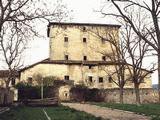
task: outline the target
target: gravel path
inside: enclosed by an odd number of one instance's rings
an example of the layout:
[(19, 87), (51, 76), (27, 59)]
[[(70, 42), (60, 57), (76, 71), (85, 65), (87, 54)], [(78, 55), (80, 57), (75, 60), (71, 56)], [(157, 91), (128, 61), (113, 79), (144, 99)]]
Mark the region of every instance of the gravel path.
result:
[(89, 113), (97, 117), (101, 117), (106, 120), (150, 120), (150, 118), (146, 116), (136, 114), (132, 112), (125, 111), (114, 109), (114, 110), (110, 108), (101, 107), (94, 105), (87, 104), (73, 103), (62, 103), (62, 105), (67, 106), (71, 108), (73, 108), (80, 111), (85, 111), (83, 112)]

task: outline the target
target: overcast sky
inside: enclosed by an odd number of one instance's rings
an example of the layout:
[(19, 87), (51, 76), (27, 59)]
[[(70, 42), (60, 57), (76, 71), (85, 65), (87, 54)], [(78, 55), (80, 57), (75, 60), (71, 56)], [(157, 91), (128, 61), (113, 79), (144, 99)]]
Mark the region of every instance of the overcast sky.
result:
[[(95, 12), (103, 7), (104, 3), (105, 0), (62, 0), (67, 6), (69, 10), (73, 10), (74, 11), (70, 14), (72, 19), (68, 19), (67, 22), (76, 22), (81, 23), (79, 22), (88, 23), (100, 23), (113, 24), (117, 24), (115, 20), (111, 19), (109, 18), (111, 17), (103, 17), (99, 12)], [(33, 64), (34, 63), (47, 58), (49, 57), (49, 38), (47, 38), (47, 23), (43, 23), (45, 24), (41, 25), (41, 33), (44, 37), (45, 38), (40, 38), (33, 41), (29, 43), (27, 52), (26, 50), (24, 54), (25, 65)], [(152, 79), (152, 83), (157, 83), (157, 76), (154, 72)], [(114, 11), (114, 9), (107, 9), (108, 13), (110, 11)], [(146, 64), (148, 64), (151, 60), (147, 59), (149, 60), (146, 60)], [(3, 68), (4, 68), (4, 66), (1, 62), (0, 65), (1, 65), (0, 67)], [(47, 0), (51, 2), (54, 1), (56, 0)], [(110, 6), (109, 2), (108, 5), (109, 6)], [(39, 26), (38, 24), (37, 26)]]

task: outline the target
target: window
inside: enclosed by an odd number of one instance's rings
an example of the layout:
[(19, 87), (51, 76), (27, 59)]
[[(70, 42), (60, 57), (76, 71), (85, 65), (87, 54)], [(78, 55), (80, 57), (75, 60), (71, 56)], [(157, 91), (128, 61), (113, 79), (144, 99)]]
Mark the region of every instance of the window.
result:
[(102, 56), (102, 60), (105, 61), (106, 61), (106, 56)]
[(87, 60), (87, 56), (83, 56), (83, 60), (87, 61), (85, 60)]
[(11, 85), (15, 85), (15, 78), (12, 78), (11, 83)]
[(83, 27), (83, 32), (86, 32), (86, 27)]
[(68, 60), (68, 55), (65, 55), (65, 60)]
[(145, 83), (143, 76), (142, 78), (141, 76), (140, 81), (141, 83)]
[(68, 42), (68, 37), (64, 37), (64, 42)]
[(64, 80), (69, 80), (69, 76), (67, 74), (65, 77), (64, 75)]
[(90, 64), (89, 69), (92, 69), (92, 66)]
[(109, 83), (112, 83), (112, 77), (110, 75), (108, 79)]
[(103, 38), (101, 40), (103, 45), (105, 43), (105, 39)]
[(103, 77), (99, 77), (99, 83), (103, 83)]
[(28, 83), (31, 84), (32, 84), (32, 77), (28, 77)]
[(86, 43), (87, 39), (86, 41), (86, 38), (83, 38), (83, 42)]
[(89, 82), (93, 82), (93, 79), (92, 78), (94, 77), (90, 76), (88, 78)]

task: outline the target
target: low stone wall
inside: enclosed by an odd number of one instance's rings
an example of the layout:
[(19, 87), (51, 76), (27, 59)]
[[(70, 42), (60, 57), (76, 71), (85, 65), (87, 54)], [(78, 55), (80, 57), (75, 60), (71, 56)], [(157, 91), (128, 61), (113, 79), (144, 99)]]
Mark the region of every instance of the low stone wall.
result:
[[(107, 89), (103, 90), (93, 89), (79, 89), (79, 87), (77, 91), (74, 87), (74, 91), (72, 88), (70, 92), (71, 99), (70, 97), (70, 101), (79, 101), (77, 102), (84, 101), (89, 101), (104, 102), (108, 102), (119, 103), (119, 89)], [(150, 88), (142, 88), (144, 89), (140, 89), (140, 93), (141, 103), (154, 103), (158, 102), (158, 91)], [(136, 100), (135, 93), (134, 89), (132, 89), (126, 88), (128, 89), (124, 89), (124, 103), (132, 104), (136, 103)]]
[[(14, 92), (10, 90), (9, 89), (9, 93), (5, 88), (0, 88), (0, 106), (8, 105), (13, 103), (14, 97)], [(7, 94), (7, 92), (8, 92), (8, 93)]]
[[(141, 103), (154, 103), (158, 102), (158, 91), (150, 88), (143, 88), (145, 89), (140, 89), (140, 95)], [(105, 98), (104, 101), (107, 102), (113, 102), (118, 103), (119, 101), (119, 90), (117, 89), (107, 89), (109, 90), (104, 90), (106, 91), (102, 94), (105, 94)], [(136, 103), (136, 100), (135, 93), (134, 89), (124, 89), (124, 103), (128, 103), (131, 104)]]

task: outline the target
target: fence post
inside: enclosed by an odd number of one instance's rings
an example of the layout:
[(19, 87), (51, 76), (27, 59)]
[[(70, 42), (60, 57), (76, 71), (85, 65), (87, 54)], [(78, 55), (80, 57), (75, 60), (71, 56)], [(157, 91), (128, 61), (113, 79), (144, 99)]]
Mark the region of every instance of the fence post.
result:
[(43, 101), (43, 78), (42, 76), (41, 88), (41, 98)]

